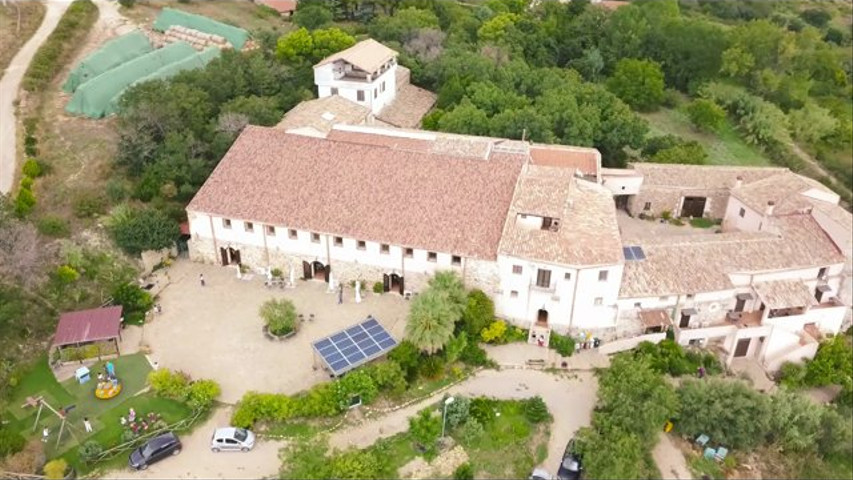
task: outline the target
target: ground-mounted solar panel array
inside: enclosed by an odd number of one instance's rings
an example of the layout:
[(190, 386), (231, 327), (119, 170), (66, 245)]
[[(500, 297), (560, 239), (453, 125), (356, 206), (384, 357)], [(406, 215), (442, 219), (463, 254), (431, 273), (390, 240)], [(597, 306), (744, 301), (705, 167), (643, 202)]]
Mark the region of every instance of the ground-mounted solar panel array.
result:
[(381, 357), (399, 344), (374, 317), (369, 317), (365, 321), (317, 341), (313, 342), (313, 347), (333, 376), (339, 376), (348, 371), (372, 360)]

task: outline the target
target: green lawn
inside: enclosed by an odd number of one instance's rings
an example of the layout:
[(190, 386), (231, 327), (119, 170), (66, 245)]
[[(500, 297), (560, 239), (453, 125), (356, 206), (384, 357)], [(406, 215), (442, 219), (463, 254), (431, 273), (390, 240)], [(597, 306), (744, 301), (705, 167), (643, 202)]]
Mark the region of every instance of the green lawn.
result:
[(769, 166), (773, 165), (770, 159), (765, 156), (757, 147), (750, 145), (743, 141), (728, 119), (724, 126), (718, 134), (708, 134), (696, 131), (685, 113), (679, 109), (662, 108), (658, 111), (651, 113), (637, 113), (649, 122), (650, 130), (648, 136), (656, 136), (670, 134), (678, 136), (688, 140), (695, 140), (703, 146), (708, 154), (708, 163), (714, 165)]

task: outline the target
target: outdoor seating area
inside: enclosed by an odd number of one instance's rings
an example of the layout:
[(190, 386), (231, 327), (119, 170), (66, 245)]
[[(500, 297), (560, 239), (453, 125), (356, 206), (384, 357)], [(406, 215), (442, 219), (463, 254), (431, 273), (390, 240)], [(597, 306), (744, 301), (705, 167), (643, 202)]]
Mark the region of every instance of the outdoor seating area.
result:
[(122, 306), (110, 306), (61, 314), (53, 341), (51, 358), (53, 363), (72, 362), (95, 358), (101, 359), (120, 355), (118, 344), (121, 339)]
[(708, 446), (711, 439), (707, 434), (701, 434), (695, 439), (694, 443), (702, 450), (704, 459), (715, 460), (719, 462), (724, 461), (728, 454), (728, 449), (723, 446), (717, 446), (717, 449)]

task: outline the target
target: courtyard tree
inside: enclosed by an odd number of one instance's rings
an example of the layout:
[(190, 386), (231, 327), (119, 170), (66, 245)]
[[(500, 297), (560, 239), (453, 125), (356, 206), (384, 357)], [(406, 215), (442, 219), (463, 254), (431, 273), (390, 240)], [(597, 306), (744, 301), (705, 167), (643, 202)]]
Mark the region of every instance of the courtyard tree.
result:
[(460, 307), (446, 293), (434, 288), (430, 288), (413, 299), (405, 331), (406, 338), (420, 351), (431, 355), (442, 349), (452, 337), (456, 320), (459, 316)]
[(664, 97), (664, 77), (659, 64), (648, 60), (624, 59), (617, 62), (614, 74), (607, 82), (608, 89), (633, 108), (640, 111), (652, 111), (658, 108)]

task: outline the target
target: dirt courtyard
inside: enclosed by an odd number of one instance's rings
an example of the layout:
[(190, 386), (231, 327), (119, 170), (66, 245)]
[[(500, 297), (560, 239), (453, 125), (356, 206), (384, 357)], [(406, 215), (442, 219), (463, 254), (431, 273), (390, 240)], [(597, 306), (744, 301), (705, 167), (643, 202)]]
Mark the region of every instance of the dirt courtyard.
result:
[[(327, 292), (327, 283), (298, 280), (294, 289), (269, 289), (264, 286), (264, 276), (246, 275), (238, 280), (235, 269), (194, 263), (182, 259), (174, 263), (167, 272), (170, 283), (162, 291), (158, 300), (163, 310), (144, 325), (141, 342), (150, 348), (150, 359), (161, 367), (184, 371), (194, 378), (208, 378), (217, 381), (222, 387), (221, 402), (236, 403), (245, 392), (252, 390), (275, 393), (295, 393), (330, 378), (322, 368), (315, 370), (311, 342), (357, 323), (372, 314), (397, 340), (402, 340), (409, 302), (394, 294), (377, 295), (366, 292), (360, 305), (355, 303), (353, 290), (346, 286), (343, 304), (337, 305), (338, 294)], [(257, 313), (263, 302), (271, 298), (288, 298), (306, 319), (295, 336), (283, 341), (269, 341), (262, 333), (263, 321)], [(199, 280), (200, 273), (204, 275), (206, 286), (202, 287)], [(314, 321), (308, 320), (310, 314), (314, 314)]]

